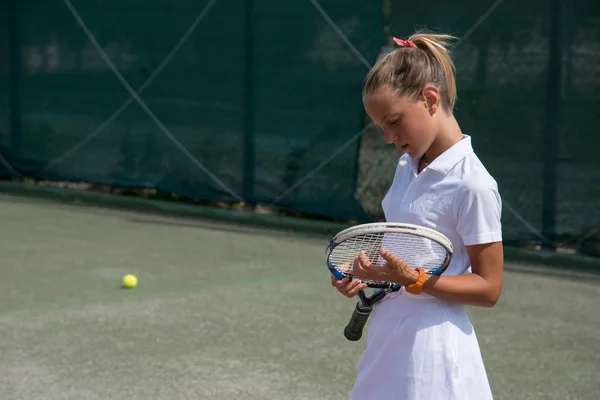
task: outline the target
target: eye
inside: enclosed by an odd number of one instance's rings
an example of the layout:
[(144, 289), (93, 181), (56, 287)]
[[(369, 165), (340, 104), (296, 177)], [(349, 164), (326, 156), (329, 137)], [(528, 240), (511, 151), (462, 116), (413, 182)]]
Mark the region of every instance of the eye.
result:
[(399, 118), (397, 118), (393, 120), (388, 123), (393, 126), (394, 125), (399, 121)]

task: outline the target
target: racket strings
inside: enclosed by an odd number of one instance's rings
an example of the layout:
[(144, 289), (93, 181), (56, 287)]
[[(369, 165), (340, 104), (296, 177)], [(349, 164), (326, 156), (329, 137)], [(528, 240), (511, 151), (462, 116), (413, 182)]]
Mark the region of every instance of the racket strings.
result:
[(371, 233), (351, 238), (337, 245), (333, 250), (330, 256), (331, 262), (339, 268), (348, 271), (350, 268), (354, 259), (363, 251), (372, 263), (379, 265), (383, 265), (385, 261), (380, 255), (380, 251), (383, 247), (392, 254), (407, 263), (410, 268), (420, 268), (427, 272), (435, 270), (445, 263), (447, 256), (447, 251), (444, 246), (428, 238), (419, 236), (402, 233)]

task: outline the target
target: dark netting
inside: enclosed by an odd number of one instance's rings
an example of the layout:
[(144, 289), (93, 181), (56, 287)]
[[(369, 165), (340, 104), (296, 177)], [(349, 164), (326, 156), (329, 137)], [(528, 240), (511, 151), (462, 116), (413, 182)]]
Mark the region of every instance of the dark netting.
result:
[(10, 152), (11, 139), (10, 118), (10, 100), (9, 73), (10, 69), (9, 52), (10, 40), (9, 17), (9, 2), (5, 0), (0, 3), (0, 157), (0, 178), (6, 178), (10, 176), (9, 172), (3, 162), (1, 162), (4, 158), (8, 157)]
[[(131, 0), (73, 1), (73, 11), (60, 1), (22, 3), (3, 0), (0, 33), (1, 70), (0, 91), (0, 176), (15, 175), (7, 164), (25, 176), (43, 180), (72, 180), (130, 188), (150, 188), (208, 201), (274, 204), (290, 211), (336, 219), (366, 221), (382, 218), (380, 202), (392, 178), (397, 157), (374, 128), (361, 137), (355, 136), (365, 125), (360, 86), (370, 64), (391, 48), (391, 36), (407, 37), (420, 27), (460, 37), (453, 50), (458, 72), (458, 98), (456, 114), (465, 132), (473, 136), (474, 148), (498, 182), (504, 200), (503, 221), (507, 242), (554, 243), (594, 251), (600, 229), (600, 159), (594, 155), (600, 142), (597, 106), (600, 102), (600, 3), (582, 1), (564, 2), (560, 11), (552, 7), (559, 1), (493, 2), (470, 1), (457, 4), (437, 0), (406, 5), (392, 1), (342, 3), (331, 0), (317, 2), (156, 0), (142, 4)], [(80, 26), (83, 22), (134, 91), (151, 79), (139, 96), (152, 112), (152, 117), (140, 107), (106, 64)], [(183, 38), (183, 44), (173, 55), (168, 55)], [(316, 5), (331, 17), (329, 22)], [(357, 48), (353, 52), (344, 37)]]
[[(160, 126), (135, 102), (117, 112), (131, 96), (122, 83), (115, 77), (63, 1), (29, 3), (8, 18), (17, 18), (22, 66), (18, 85), (20, 97), (20, 146), (11, 148), (2, 142), (14, 168), (24, 175), (39, 179), (83, 181), (125, 187), (150, 187), (199, 199), (233, 202), (240, 201), (270, 203), (312, 170), (362, 128), (363, 118), (360, 85), (367, 68), (310, 2), (255, 1), (251, 11), (244, 7), (252, 2), (171, 0), (156, 0), (144, 3), (128, 0), (111, 1), (71, 1), (76, 12), (131, 87), (137, 91), (164, 60), (200, 14), (205, 14), (183, 45), (139, 96), (160, 122)], [(279, 204), (286, 209), (333, 218), (364, 218), (359, 202), (354, 198), (358, 142), (352, 143), (324, 169), (280, 199)], [(330, 0), (318, 2), (365, 58), (373, 62), (381, 43), (382, 22), (379, 3), (359, 2), (351, 6)], [(204, 167), (221, 182), (213, 180)]]

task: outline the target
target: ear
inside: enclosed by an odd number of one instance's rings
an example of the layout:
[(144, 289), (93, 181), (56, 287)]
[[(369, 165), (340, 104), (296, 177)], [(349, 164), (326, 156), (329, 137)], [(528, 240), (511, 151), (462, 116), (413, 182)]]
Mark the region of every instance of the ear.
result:
[(425, 103), (426, 106), (429, 111), (430, 115), (434, 115), (437, 112), (441, 105), (441, 99), (439, 91), (435, 86), (426, 86), (422, 92), (422, 99)]

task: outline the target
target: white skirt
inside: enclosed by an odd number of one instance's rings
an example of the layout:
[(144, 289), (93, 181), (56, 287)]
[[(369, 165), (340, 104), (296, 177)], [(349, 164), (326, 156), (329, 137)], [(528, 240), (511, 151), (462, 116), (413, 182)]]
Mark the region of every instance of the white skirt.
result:
[(404, 292), (390, 295), (380, 303), (376, 304), (368, 330), (367, 347), (359, 361), (357, 378), (349, 400), (490, 400), (492, 395), (475, 332), (463, 305), (448, 303), (431, 296), (425, 295), (415, 296)]

